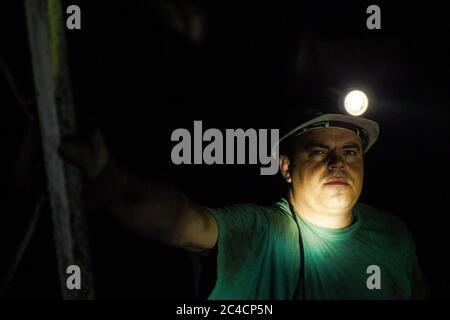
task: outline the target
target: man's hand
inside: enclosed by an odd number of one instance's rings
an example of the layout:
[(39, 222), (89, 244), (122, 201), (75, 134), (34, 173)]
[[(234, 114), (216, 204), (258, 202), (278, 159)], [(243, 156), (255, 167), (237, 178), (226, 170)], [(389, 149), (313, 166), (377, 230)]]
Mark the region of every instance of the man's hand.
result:
[(110, 155), (100, 130), (97, 129), (83, 141), (79, 138), (68, 137), (63, 139), (59, 150), (62, 157), (70, 163), (80, 168), (87, 178), (92, 180), (99, 176), (107, 166), (110, 160)]

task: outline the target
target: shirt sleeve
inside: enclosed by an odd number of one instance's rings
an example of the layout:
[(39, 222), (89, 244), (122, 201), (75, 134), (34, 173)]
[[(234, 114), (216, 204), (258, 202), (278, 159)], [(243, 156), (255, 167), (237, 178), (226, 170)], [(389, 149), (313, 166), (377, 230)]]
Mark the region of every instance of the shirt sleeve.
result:
[(247, 299), (252, 298), (252, 293), (258, 285), (256, 278), (251, 276), (258, 272), (256, 268), (261, 265), (262, 261), (258, 261), (263, 256), (256, 254), (259, 252), (264, 252), (266, 244), (267, 219), (262, 208), (251, 204), (242, 204), (223, 207), (216, 209), (208, 208), (218, 224), (217, 259), (217, 279), (215, 287), (209, 299)]

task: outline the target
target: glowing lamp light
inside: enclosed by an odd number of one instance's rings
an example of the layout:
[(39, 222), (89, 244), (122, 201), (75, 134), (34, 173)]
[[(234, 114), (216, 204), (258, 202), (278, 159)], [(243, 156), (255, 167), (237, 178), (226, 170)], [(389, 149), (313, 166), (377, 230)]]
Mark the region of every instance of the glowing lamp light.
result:
[(345, 97), (344, 102), (344, 106), (347, 112), (352, 115), (355, 116), (359, 116), (366, 112), (369, 103), (367, 95), (363, 92), (359, 90), (353, 90), (348, 93)]

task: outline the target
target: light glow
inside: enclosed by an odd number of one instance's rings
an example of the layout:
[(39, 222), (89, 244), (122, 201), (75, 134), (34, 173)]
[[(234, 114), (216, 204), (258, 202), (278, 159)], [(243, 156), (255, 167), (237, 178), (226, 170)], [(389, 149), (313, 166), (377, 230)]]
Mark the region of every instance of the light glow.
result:
[(346, 96), (344, 100), (344, 106), (347, 112), (352, 115), (355, 116), (359, 116), (363, 114), (367, 109), (369, 104), (367, 95), (363, 92), (359, 90), (354, 90), (349, 92)]

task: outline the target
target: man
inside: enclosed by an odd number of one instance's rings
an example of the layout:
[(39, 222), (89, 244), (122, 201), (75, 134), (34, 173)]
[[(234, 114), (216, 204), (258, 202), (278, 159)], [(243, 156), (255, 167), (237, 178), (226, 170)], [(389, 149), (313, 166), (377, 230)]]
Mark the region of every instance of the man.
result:
[(363, 156), (378, 138), (378, 125), (371, 120), (344, 115), (326, 114), (313, 116), (286, 134), (280, 141), (280, 172), (289, 186), (287, 197), (270, 207), (263, 207), (251, 204), (234, 205), (215, 209), (194, 204), (180, 191), (168, 185), (142, 183), (119, 169), (110, 158), (100, 134), (94, 135), (90, 143), (66, 142), (61, 151), (65, 158), (81, 167), (91, 181), (87, 186), (88, 193), (96, 199), (90, 201), (104, 204), (128, 227), (159, 242), (194, 252), (205, 252), (217, 249), (217, 281), (208, 299), (413, 299), (424, 298), (422, 278), (416, 255), (414, 242), (406, 226), (396, 217), (357, 202), (362, 190), (364, 165)]

